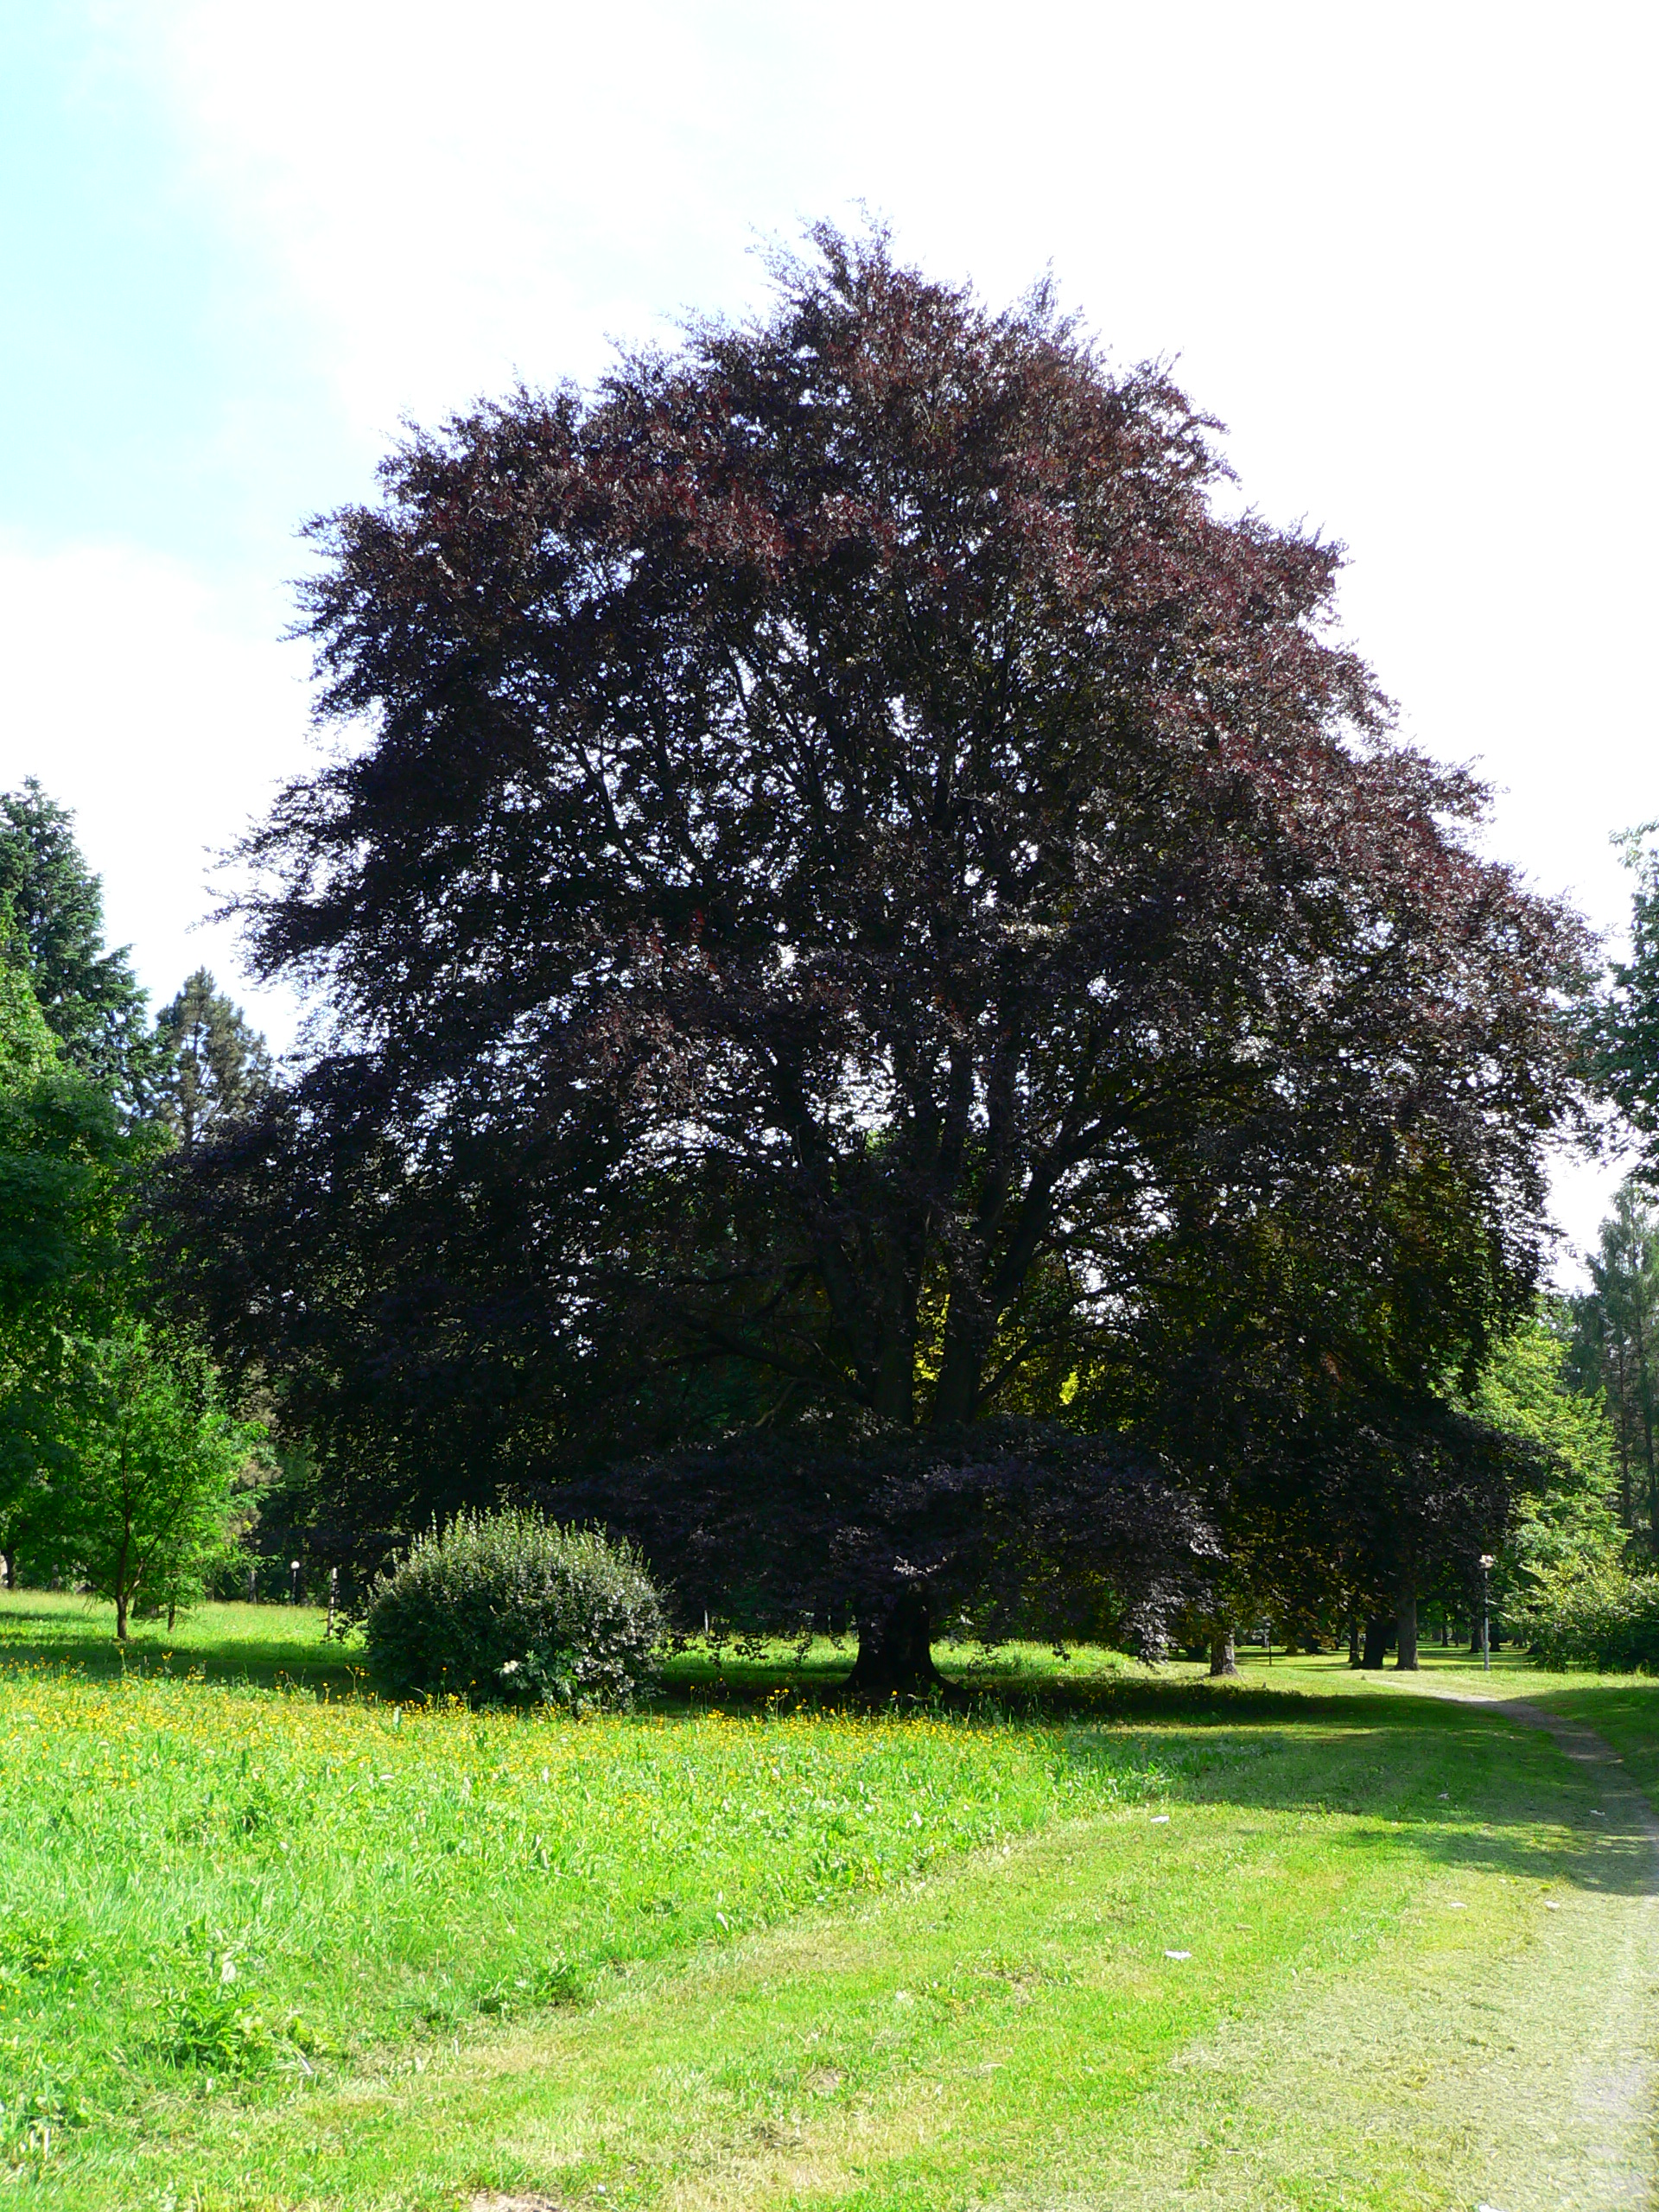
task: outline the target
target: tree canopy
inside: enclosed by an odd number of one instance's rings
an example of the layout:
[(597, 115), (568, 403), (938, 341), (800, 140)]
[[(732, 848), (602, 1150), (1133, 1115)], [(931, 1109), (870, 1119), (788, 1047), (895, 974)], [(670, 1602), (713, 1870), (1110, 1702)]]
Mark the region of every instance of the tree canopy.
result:
[(235, 1116), (249, 1113), (262, 1099), (270, 1083), (271, 1063), (264, 1039), (253, 1031), (238, 1007), (217, 988), (213, 974), (204, 967), (192, 974), (174, 1000), (156, 1015), (156, 1037), (160, 1065), (155, 1086), (156, 1109), (160, 1119), (186, 1150)]
[(1362, 1363), (1423, 1391), (1525, 1306), (1543, 1246), (1541, 1146), (1573, 1106), (1559, 1002), (1583, 977), (1578, 925), (1474, 849), (1481, 788), (1402, 745), (1372, 677), (1334, 628), (1339, 548), (1233, 511), (1216, 431), (1160, 365), (1115, 372), (1043, 289), (1003, 313), (896, 263), (885, 239), (820, 232), (753, 323), (694, 326), (678, 351), (626, 358), (595, 393), (520, 391), (411, 439), (384, 465), (382, 500), (321, 519), (305, 616), (325, 680), (321, 715), (353, 741), (285, 792), (245, 850), (264, 884), (246, 909), (254, 961), (318, 988), (334, 1027), (308, 1069), (221, 1144), (199, 1147), (174, 1217), (222, 1346), (264, 1364), (380, 1487), (429, 1507), (539, 1464), (806, 1417), (950, 1432), (998, 1412), (1060, 1418), (1174, 1275), (1249, 1252), (1274, 1363), (1313, 1380)]

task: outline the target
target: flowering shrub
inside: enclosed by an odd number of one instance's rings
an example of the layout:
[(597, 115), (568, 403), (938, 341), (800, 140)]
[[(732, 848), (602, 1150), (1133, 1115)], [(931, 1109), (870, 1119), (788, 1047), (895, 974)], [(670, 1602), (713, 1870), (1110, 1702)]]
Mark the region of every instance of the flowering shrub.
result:
[(508, 1510), (486, 1516), (461, 1513), (444, 1530), (423, 1535), (372, 1592), (365, 1625), (370, 1669), (379, 1688), (392, 1696), (457, 1694), (471, 1703), (540, 1703), (582, 1709), (629, 1706), (648, 1678), (666, 1626), (659, 1595), (634, 1552), (594, 1529), (563, 1529), (524, 1510)]

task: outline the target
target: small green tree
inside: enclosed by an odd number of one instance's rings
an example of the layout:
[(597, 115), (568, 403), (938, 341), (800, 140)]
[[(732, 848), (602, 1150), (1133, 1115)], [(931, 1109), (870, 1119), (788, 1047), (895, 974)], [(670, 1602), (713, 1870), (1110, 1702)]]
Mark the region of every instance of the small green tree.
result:
[(232, 1420), (219, 1403), (210, 1369), (199, 1357), (162, 1344), (147, 1325), (126, 1320), (106, 1338), (80, 1344), (73, 1380), (71, 1421), (73, 1472), (61, 1492), (50, 1536), (60, 1564), (97, 1594), (114, 1601), (117, 1637), (124, 1641), (134, 1605), (165, 1605), (169, 1611), (200, 1595), (203, 1578), (225, 1555), (233, 1506), (235, 1478), (261, 1440), (257, 1427)]

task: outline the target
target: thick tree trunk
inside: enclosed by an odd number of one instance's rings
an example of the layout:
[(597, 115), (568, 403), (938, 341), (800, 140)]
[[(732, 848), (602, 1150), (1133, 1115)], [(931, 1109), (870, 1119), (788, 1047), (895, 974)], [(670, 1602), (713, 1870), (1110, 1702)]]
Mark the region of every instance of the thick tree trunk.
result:
[(1401, 1581), (1396, 1599), (1396, 1669), (1418, 1670), (1417, 1601), (1414, 1576), (1408, 1575)]
[(124, 1589), (118, 1588), (116, 1598), (116, 1634), (118, 1640), (124, 1641), (128, 1640), (128, 1597)]
[(1382, 1668), (1389, 1639), (1390, 1623), (1383, 1617), (1370, 1617), (1365, 1621), (1362, 1666), (1368, 1669), (1379, 1669)]
[(859, 1621), (859, 1650), (846, 1686), (864, 1695), (931, 1698), (947, 1687), (931, 1658), (931, 1609), (925, 1586), (915, 1581), (901, 1585), (886, 1606), (861, 1615)]
[(1213, 1632), (1211, 1641), (1210, 1673), (1212, 1677), (1232, 1677), (1238, 1674), (1234, 1636), (1231, 1626)]

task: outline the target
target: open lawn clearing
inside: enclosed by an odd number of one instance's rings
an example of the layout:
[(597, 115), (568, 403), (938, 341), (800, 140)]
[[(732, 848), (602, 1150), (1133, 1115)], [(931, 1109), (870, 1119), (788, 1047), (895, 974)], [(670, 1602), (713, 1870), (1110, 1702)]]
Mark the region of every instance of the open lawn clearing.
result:
[(348, 1694), (364, 1678), (361, 1650), (325, 1637), (326, 1613), (314, 1607), (229, 1603), (204, 1605), (181, 1615), (170, 1632), (162, 1620), (135, 1618), (125, 1649), (114, 1641), (112, 1606), (68, 1593), (28, 1590), (0, 1593), (0, 1664), (73, 1665), (94, 1677), (201, 1671), (213, 1680), (299, 1684)]
[[(435, 1714), (391, 1727), (388, 1711), (169, 1681), (101, 1686), (14, 1675), (3, 1687), (11, 1720), (31, 1695), (47, 1770), (111, 1730), (74, 1700), (146, 1698), (142, 1732), (231, 1758), (294, 1731), (289, 1758), (345, 1771), (340, 1745), (374, 1748), (340, 1832), (284, 1769), (271, 1796), (298, 1823), (176, 1839), (133, 1877), (106, 1835), (37, 1857), (35, 1879), (119, 1909), (104, 1933), (183, 1930), (156, 1952), (213, 2004), (242, 2003), (275, 2031), (297, 1991), (321, 2020), (356, 2005), (358, 2027), (215, 2068), (211, 2047), (175, 2072), (156, 2063), (156, 1983), (122, 1989), (130, 1950), (41, 1975), (0, 2032), (6, 2065), (79, 2045), (95, 2092), (47, 2147), (39, 2113), (13, 2146), (18, 2201), (79, 2206), (454, 2206), (481, 2190), (546, 2190), (559, 2204), (912, 2208), (963, 2205), (1608, 2206), (1642, 2202), (1651, 2168), (1643, 2079), (1653, 2012), (1643, 1931), (1652, 1856), (1632, 1805), (1506, 1714), (1421, 1698), (1413, 1685), (1302, 1661), (1217, 1694), (1180, 1681), (1133, 1692), (1134, 1727), (714, 1719), (562, 1725)], [(379, 1879), (418, 1781), (493, 1777), (494, 1849), (404, 1885)], [(793, 1758), (818, 1762), (817, 1799), (835, 1772), (876, 1857), (836, 1907), (816, 1904), (807, 1821), (792, 1847), (762, 1819)], [(569, 1834), (587, 1852), (585, 1886), (499, 1846), (519, 1828), (513, 1790), (550, 1745), (548, 1804), (607, 1777), (605, 1826), (584, 1801)], [(912, 1821), (925, 1771), (1003, 1824), (991, 1845)], [(230, 1985), (194, 1929), (203, 1904), (265, 1915)], [(587, 1962), (556, 1986), (507, 1969), (552, 1957)], [(679, 1798), (643, 1777), (652, 1749), (683, 1763)], [(113, 1999), (126, 2024), (119, 2063), (91, 2028)], [(341, 1837), (358, 1839), (343, 1899), (325, 1909)]]

